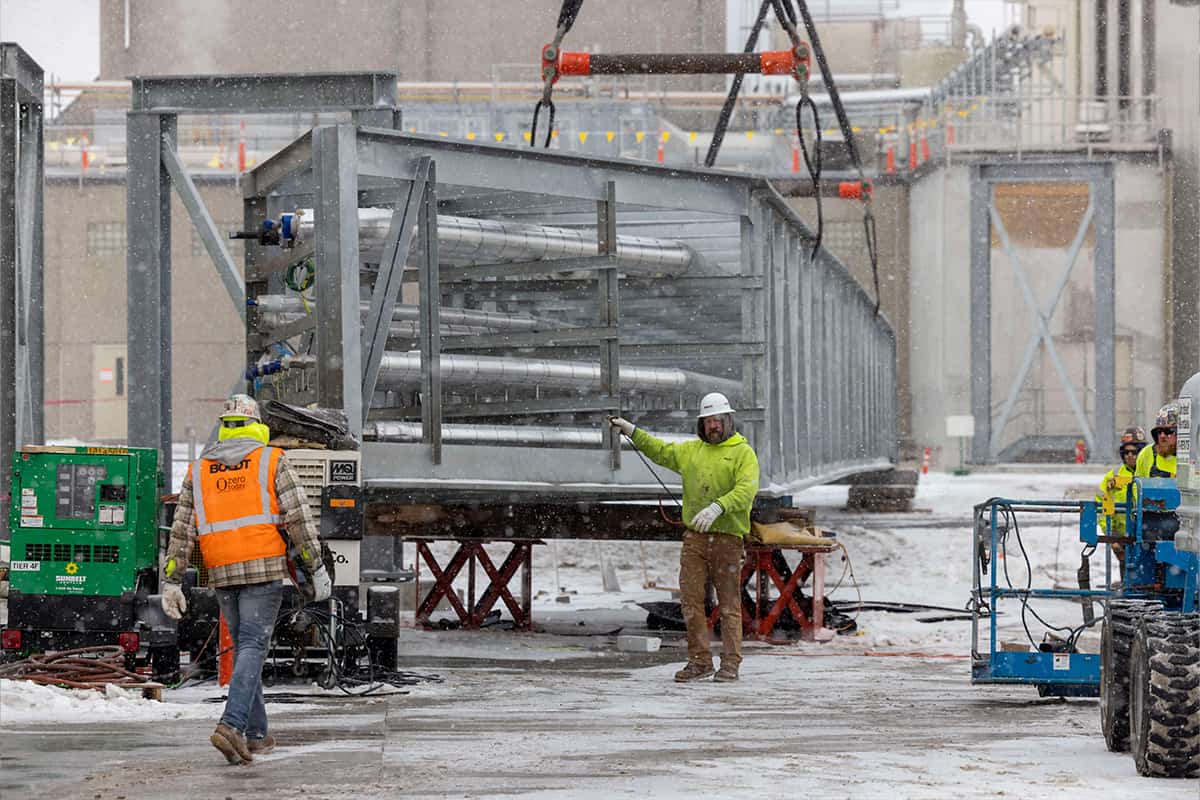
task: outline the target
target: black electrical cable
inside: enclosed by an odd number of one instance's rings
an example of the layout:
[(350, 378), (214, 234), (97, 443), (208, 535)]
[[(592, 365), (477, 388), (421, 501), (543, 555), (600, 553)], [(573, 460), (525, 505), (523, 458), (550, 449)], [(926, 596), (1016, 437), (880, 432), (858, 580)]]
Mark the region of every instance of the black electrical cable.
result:
[[(818, 108), (806, 91), (796, 105), (796, 129), (799, 146), (812, 183), (817, 215), (817, 224), (811, 258), (815, 260), (822, 244), (823, 236), (823, 209), (821, 191), (822, 154), (821, 150), (822, 138)], [(815, 132), (814, 145), (811, 156), (803, 134), (802, 115), (804, 107), (810, 108)]]
[[(734, 75), (727, 97), (723, 106), (706, 155), (704, 163), (706, 167), (713, 167), (715, 163), (744, 79), (744, 73), (739, 72)], [(766, 14), (772, 4), (772, 0), (763, 0), (743, 51), (745, 53), (753, 52), (765, 21)]]
[(1032, 589), (1032, 565), (1022, 539), (1015, 509), (1010, 504), (1001, 502), (996, 498), (992, 498), (983, 505), (988, 506), (994, 505), (998, 507), (1004, 520), (1003, 532), (999, 538), (1004, 564), (1003, 572), (1008, 588), (1015, 589), (1008, 572), (1007, 546), (1008, 532), (1015, 534), (1019, 550), (1024, 560), (1027, 572), (1027, 579), (1024, 591), (1020, 596), (1022, 609), (1021, 616), (1022, 625), (1030, 643), (1035, 649), (1039, 649), (1039, 644), (1034, 638), (1028, 626), (1027, 614), (1032, 616), (1048, 630), (1067, 633), (1065, 640), (1069, 650), (1073, 651), (1076, 643), (1083, 631), (1097, 623), (1099, 618), (1094, 619), (1090, 624), (1086, 622), (1077, 628), (1055, 625), (1042, 618), (1030, 604), (1028, 592)]
[(677, 521), (667, 517), (660, 500), (660, 512), (665, 520), (669, 523), (682, 526), (684, 524), (682, 520), (682, 504), (669, 489), (665, 483), (654, 469), (647, 457), (642, 453), (630, 436), (621, 431), (620, 435), (629, 441), (634, 451), (654, 477), (668, 497), (673, 501), (680, 510), (681, 514), (681, 519)]
[[(809, 37), (811, 47), (816, 59), (852, 163), (856, 170), (861, 184), (861, 193), (864, 209), (864, 232), (872, 273), (876, 301), (874, 313), (878, 314), (880, 306), (880, 291), (878, 265), (878, 252), (875, 221), (873, 215), (868, 184), (852, 127), (836, 86), (815, 25), (805, 0), (795, 0)], [(777, 13), (780, 4), (786, 8), (789, 16), (794, 18), (789, 0), (773, 0), (777, 5)]]

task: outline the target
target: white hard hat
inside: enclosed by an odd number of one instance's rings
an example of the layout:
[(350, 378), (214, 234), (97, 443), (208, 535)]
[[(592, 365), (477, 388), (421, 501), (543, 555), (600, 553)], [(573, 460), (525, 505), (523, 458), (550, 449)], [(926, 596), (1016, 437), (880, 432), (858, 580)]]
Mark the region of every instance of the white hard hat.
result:
[(734, 413), (726, 396), (720, 393), (713, 392), (704, 396), (701, 402), (698, 418), (703, 418), (727, 413), (731, 414)]
[(257, 422), (261, 422), (260, 410), (256, 400), (245, 394), (234, 394), (226, 400), (220, 416), (222, 420), (232, 417), (243, 417), (251, 419)]

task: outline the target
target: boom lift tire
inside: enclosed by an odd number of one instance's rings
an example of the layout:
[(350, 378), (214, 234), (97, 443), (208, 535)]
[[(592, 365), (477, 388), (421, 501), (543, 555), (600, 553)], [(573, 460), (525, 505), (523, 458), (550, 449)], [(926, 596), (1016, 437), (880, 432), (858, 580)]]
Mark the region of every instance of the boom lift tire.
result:
[(1163, 606), (1159, 601), (1143, 600), (1111, 599), (1107, 604), (1101, 635), (1100, 702), (1102, 728), (1107, 748), (1113, 752), (1126, 752), (1130, 745), (1129, 689), (1131, 645), (1140, 619), (1146, 613), (1160, 610)]
[(1138, 773), (1150, 777), (1179, 778), (1200, 777), (1200, 614), (1158, 613), (1147, 614), (1140, 621), (1130, 654), (1130, 684), (1129, 699), (1131, 747)]

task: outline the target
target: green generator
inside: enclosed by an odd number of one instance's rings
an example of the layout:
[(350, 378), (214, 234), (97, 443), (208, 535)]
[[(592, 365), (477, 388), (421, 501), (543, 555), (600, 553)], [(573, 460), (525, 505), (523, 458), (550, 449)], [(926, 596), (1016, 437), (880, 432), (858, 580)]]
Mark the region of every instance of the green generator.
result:
[(14, 453), (11, 485), (9, 617), (0, 642), (8, 654), (107, 645), (121, 645), (129, 664), (150, 662), (155, 676), (166, 677), (178, 671), (179, 653), (176, 623), (162, 612), (158, 586), (160, 482), (157, 450), (139, 448), (31, 446)]

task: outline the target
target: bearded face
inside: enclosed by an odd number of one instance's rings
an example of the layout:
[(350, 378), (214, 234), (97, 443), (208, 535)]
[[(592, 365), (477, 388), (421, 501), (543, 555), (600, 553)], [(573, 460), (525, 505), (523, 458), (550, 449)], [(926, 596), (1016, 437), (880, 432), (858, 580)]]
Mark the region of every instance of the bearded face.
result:
[(703, 440), (711, 444), (718, 444), (729, 438), (734, 432), (732, 414), (719, 414), (699, 419), (698, 427), (700, 436)]

